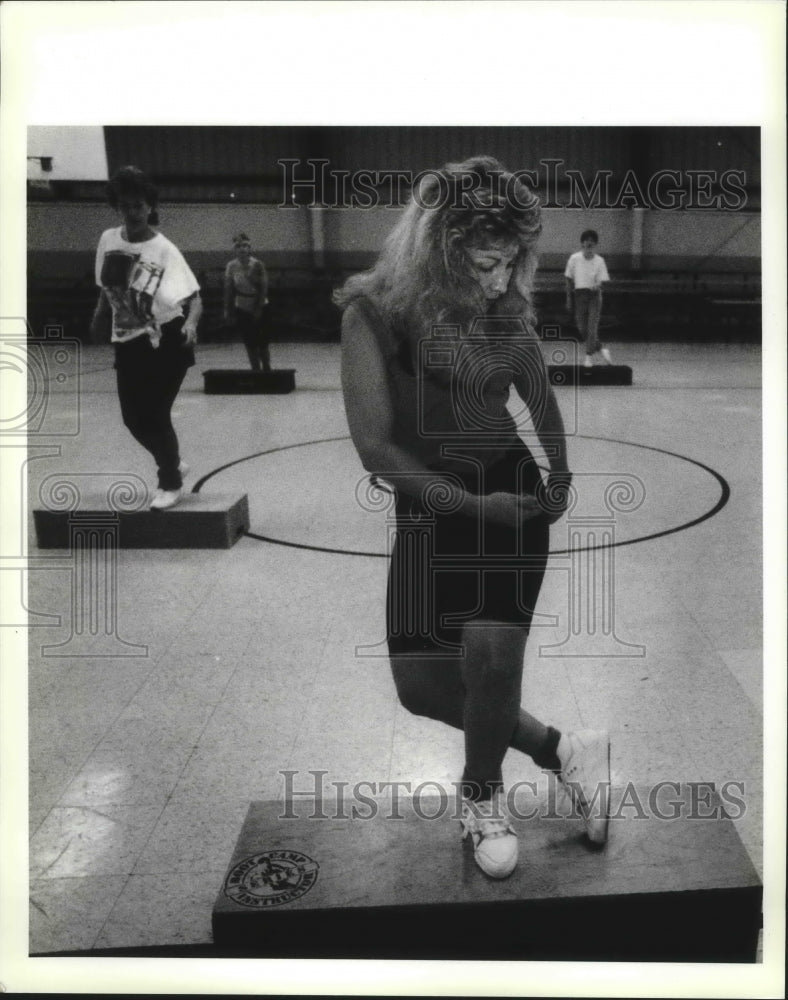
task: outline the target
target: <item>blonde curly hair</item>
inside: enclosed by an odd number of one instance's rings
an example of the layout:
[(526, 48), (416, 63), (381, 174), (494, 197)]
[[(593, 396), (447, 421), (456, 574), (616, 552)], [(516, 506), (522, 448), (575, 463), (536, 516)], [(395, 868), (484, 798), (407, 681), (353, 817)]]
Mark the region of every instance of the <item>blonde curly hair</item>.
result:
[[(536, 244), (541, 231), (541, 208), (536, 196), (518, 175), (507, 171), (495, 158), (480, 155), (424, 174), (400, 220), (389, 235), (376, 262), (370, 270), (350, 277), (334, 294), (333, 301), (344, 310), (355, 298), (368, 297), (400, 337), (424, 337), (435, 324), (455, 324), (465, 330), (474, 318), (486, 313), (534, 323), (533, 284), (537, 265)], [(488, 309), (478, 282), (474, 279), (467, 250), (503, 246), (517, 247), (517, 254), (507, 292)]]

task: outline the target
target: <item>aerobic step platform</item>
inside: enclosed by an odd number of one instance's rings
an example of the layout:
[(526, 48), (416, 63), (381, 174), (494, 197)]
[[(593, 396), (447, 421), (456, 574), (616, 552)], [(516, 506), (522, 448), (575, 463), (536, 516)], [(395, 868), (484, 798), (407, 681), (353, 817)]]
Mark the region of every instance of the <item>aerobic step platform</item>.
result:
[[(677, 818), (635, 815), (630, 807), (615, 819), (616, 794), (623, 804), (622, 789), (614, 789), (609, 842), (600, 848), (588, 843), (580, 818), (551, 814), (546, 799), (529, 801), (521, 817), (538, 808), (535, 818), (514, 818), (521, 852), (517, 869), (508, 879), (493, 880), (475, 865), (470, 839), (462, 841), (454, 796), (376, 801), (376, 808), (347, 796), (339, 811), (334, 800), (305, 800), (252, 802), (212, 913), (214, 948), (227, 956), (371, 959), (754, 962), (761, 919), (761, 885), (731, 821), (720, 811), (715, 819), (692, 817), (691, 793), (683, 789), (678, 806), (662, 795), (659, 813)], [(648, 812), (648, 789), (640, 789), (643, 811)]]
[(203, 372), (205, 394), (287, 394), (295, 389), (295, 369), (285, 369), (275, 370), (269, 373), (255, 372), (249, 369), (211, 369)]
[(591, 367), (567, 365), (548, 365), (548, 372), (551, 384), (558, 386), (567, 385), (623, 385), (627, 386), (632, 385), (632, 369), (628, 366), (599, 364)]
[(176, 507), (161, 511), (147, 509), (129, 510), (108, 509), (106, 497), (97, 493), (82, 495), (77, 510), (34, 509), (33, 514), (39, 548), (105, 547), (165, 549), (229, 549), (249, 528), (248, 494), (213, 494), (205, 495), (185, 492), (182, 500)]

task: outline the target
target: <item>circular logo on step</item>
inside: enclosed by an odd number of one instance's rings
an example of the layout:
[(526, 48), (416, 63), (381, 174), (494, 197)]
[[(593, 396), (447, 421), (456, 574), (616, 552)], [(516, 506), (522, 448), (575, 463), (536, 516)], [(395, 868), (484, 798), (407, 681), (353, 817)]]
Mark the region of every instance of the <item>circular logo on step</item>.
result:
[(293, 850), (273, 850), (254, 855), (240, 862), (231, 870), (226, 879), (224, 890), (226, 896), (240, 905), (256, 908), (282, 905), (300, 897), (310, 890), (317, 880), (319, 865), (307, 856)]

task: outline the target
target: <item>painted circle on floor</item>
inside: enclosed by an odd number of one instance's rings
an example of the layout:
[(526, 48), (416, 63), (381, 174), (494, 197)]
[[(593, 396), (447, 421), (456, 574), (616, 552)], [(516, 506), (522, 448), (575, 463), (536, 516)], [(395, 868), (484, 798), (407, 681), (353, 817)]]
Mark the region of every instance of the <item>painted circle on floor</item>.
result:
[[(370, 496), (368, 475), (362, 467), (348, 435), (285, 445), (242, 457), (216, 469), (199, 479), (191, 492), (198, 493), (207, 482), (220, 478), (223, 489), (236, 488), (249, 495), (251, 527), (246, 536), (271, 544), (334, 554), (388, 558), (391, 524), (386, 522), (386, 496)], [(551, 554), (607, 549), (649, 541), (689, 529), (718, 514), (728, 502), (731, 489), (722, 475), (700, 461), (665, 449), (624, 440), (576, 434), (571, 441), (584, 441), (578, 455), (569, 457), (573, 473), (574, 503), (569, 513), (553, 525)]]

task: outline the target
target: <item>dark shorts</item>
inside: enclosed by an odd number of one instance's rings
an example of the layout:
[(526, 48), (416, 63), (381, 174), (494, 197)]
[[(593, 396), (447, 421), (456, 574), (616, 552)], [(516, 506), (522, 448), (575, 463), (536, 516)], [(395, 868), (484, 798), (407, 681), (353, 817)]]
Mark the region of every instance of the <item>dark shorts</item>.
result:
[[(549, 522), (542, 516), (523, 522), (520, 530), (487, 523), (456, 513), (441, 514), (427, 511), (420, 501), (401, 496), (397, 504), (397, 528), (390, 565), (387, 598), (387, 636), (390, 655), (461, 655), (463, 626), (482, 619), (529, 628), (545, 571), (549, 542)], [(466, 480), (466, 486), (472, 493), (534, 493), (542, 474), (525, 445), (513, 448), (486, 470), (483, 484)]]

